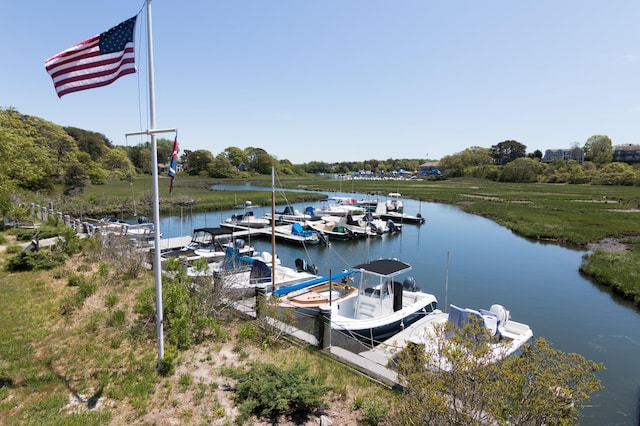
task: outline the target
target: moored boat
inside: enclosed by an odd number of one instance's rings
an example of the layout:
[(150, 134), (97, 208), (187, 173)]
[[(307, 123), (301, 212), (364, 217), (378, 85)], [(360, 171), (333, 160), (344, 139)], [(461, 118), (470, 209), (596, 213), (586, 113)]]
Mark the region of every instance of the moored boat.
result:
[(167, 251), (161, 254), (162, 258), (180, 257), (187, 262), (191, 262), (203, 257), (209, 262), (214, 262), (223, 260), (227, 254), (227, 247), (232, 247), (237, 248), (241, 256), (250, 256), (254, 254), (254, 249), (251, 245), (246, 245), (244, 239), (234, 239), (232, 231), (218, 227), (212, 228), (198, 228), (194, 229), (191, 241), (185, 246), (179, 249)]
[(412, 277), (407, 276), (402, 283), (395, 280), (396, 277), (411, 270), (411, 265), (396, 259), (381, 259), (352, 267), (354, 271), (360, 274), (358, 295), (332, 304), (331, 323), (332, 329), (348, 336), (354, 337), (370, 346), (374, 346), (394, 335), (417, 320), (433, 312), (437, 306), (437, 300), (435, 295), (421, 292), (415, 281)]

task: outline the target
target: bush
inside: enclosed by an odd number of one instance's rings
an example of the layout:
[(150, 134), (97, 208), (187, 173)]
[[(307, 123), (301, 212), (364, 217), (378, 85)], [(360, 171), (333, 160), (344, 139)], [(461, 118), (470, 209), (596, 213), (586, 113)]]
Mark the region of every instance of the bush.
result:
[(30, 271), (37, 270), (47, 270), (55, 268), (65, 263), (65, 257), (62, 253), (38, 251), (34, 252), (28, 251), (22, 251), (21, 253), (9, 259), (5, 267), (8, 272)]
[(280, 415), (288, 415), (296, 419), (304, 418), (312, 412), (324, 407), (323, 395), (332, 388), (321, 385), (319, 378), (308, 374), (308, 367), (299, 363), (287, 368), (281, 368), (274, 365), (256, 362), (246, 371), (230, 368), (226, 369), (222, 372), (237, 380), (235, 399), (240, 411), (242, 419), (247, 419), (251, 414), (267, 417), (274, 421)]

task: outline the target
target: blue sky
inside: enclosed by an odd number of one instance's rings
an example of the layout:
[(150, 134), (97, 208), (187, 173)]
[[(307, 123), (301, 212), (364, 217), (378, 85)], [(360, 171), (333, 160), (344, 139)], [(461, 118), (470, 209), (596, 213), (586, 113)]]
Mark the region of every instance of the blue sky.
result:
[[(511, 138), (527, 146), (527, 151), (567, 148), (596, 134), (608, 135), (615, 144), (640, 143), (640, 2), (636, 0), (437, 1), (425, 0), (291, 0), (175, 1), (152, 1), (155, 88), (157, 128), (179, 128), (180, 150), (207, 149), (215, 155), (230, 146), (263, 148), (278, 158), (298, 163), (400, 158), (440, 158), (472, 146), (487, 147)], [(122, 77), (110, 86), (69, 94), (59, 100), (43, 64), (47, 58), (77, 43), (114, 26), (144, 9), (144, 0), (54, 1), (11, 1), (2, 5), (1, 27), (0, 105), (55, 122), (101, 133), (117, 145), (141, 143), (141, 137), (125, 138), (124, 133), (148, 129), (146, 19), (139, 19), (136, 31), (138, 73)]]

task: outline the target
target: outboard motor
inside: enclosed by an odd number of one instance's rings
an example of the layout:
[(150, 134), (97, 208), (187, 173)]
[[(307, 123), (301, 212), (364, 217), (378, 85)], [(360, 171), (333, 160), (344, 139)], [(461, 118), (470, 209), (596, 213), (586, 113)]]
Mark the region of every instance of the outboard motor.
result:
[(298, 272), (307, 272), (312, 274), (317, 275), (317, 269), (315, 265), (308, 265), (308, 264), (305, 259), (297, 258), (294, 263)]
[(402, 284), (394, 280), (393, 285), (393, 306), (394, 312), (401, 310), (403, 306), (403, 288), (404, 284)]
[(498, 325), (502, 327), (504, 327), (507, 323), (510, 318), (510, 314), (508, 310), (503, 306), (498, 304), (495, 304), (490, 307), (490, 312), (491, 312), (495, 313), (498, 317)]
[(236, 239), (234, 242), (234, 247), (240, 249), (244, 248), (245, 246), (245, 241), (242, 239)]
[(149, 221), (147, 217), (145, 216), (139, 216), (137, 220), (137, 223), (140, 224), (144, 224), (149, 223)]
[(309, 206), (305, 208), (305, 213), (311, 217), (314, 217), (314, 211), (313, 207)]
[(403, 288), (408, 291), (415, 292), (419, 290), (417, 283), (414, 277), (409, 276), (405, 278), (402, 284)]
[(393, 221), (389, 219), (387, 222), (387, 227), (388, 227), (390, 232), (396, 232), (398, 229), (394, 222)]

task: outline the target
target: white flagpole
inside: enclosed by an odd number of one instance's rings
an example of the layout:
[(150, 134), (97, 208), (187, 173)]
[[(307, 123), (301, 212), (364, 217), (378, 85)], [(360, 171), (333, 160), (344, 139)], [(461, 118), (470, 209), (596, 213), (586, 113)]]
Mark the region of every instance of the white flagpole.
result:
[[(157, 147), (155, 134), (151, 133), (152, 174), (153, 188), (153, 209), (154, 231), (154, 253), (155, 257), (154, 262), (156, 305), (157, 342), (158, 352), (158, 369), (161, 369), (161, 361), (164, 356), (163, 321), (162, 280), (161, 266), (160, 227), (159, 199)], [(152, 21), (151, 14), (151, 0), (146, 0), (147, 15), (148, 63), (150, 123), (149, 124), (151, 129), (155, 129), (156, 122), (155, 111), (155, 95), (153, 65)]]
[(150, 135), (151, 144), (152, 170), (153, 210), (154, 236), (154, 262), (153, 266), (155, 277), (156, 315), (158, 358), (157, 368), (159, 369), (163, 366), (161, 362), (164, 355), (163, 318), (162, 283), (161, 260), (161, 251), (160, 238), (161, 234), (160, 225), (157, 150), (156, 133), (177, 132), (177, 129), (155, 129), (156, 124), (155, 109), (155, 89), (154, 84), (153, 61), (152, 25), (151, 10), (151, 0), (146, 0), (147, 16), (148, 65), (149, 93), (149, 113), (150, 119), (149, 124), (150, 128), (145, 131), (126, 133), (125, 136), (145, 134)]

